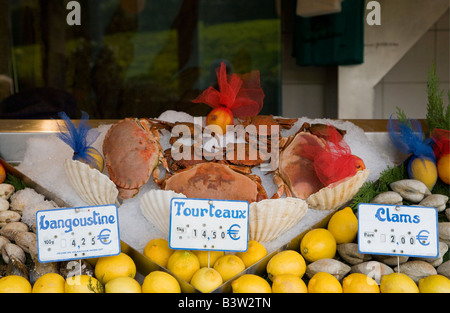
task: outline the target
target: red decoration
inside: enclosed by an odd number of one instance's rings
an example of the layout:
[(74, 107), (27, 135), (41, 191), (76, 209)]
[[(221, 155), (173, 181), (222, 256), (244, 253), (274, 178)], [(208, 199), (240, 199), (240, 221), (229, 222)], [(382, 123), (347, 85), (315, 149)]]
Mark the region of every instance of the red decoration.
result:
[(220, 68), (216, 70), (219, 88), (217, 91), (213, 86), (208, 88), (198, 97), (191, 102), (197, 103), (205, 103), (214, 109), (219, 107), (224, 106), (231, 110), (234, 116), (238, 118), (244, 118), (248, 116), (256, 116), (261, 110), (263, 106), (264, 93), (260, 85), (260, 73), (256, 70), (243, 75), (233, 74), (231, 76), (227, 75), (225, 65), (222, 61)]
[(442, 156), (450, 153), (450, 131), (436, 128), (432, 131), (431, 136), (434, 141), (433, 150), (437, 160), (438, 159)]

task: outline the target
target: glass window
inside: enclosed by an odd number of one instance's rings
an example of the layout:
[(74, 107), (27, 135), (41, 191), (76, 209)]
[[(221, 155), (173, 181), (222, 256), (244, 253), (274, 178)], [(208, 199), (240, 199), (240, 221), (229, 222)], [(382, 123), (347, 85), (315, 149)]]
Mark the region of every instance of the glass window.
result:
[(256, 70), (261, 71), (261, 84), (266, 96), (261, 114), (280, 114), (281, 71), (280, 64), (281, 45), (280, 40), (280, 21), (274, 0), (79, 0), (81, 25), (67, 25), (67, 15), (73, 11), (66, 8), (68, 1), (28, 0), (9, 0), (12, 32), (12, 60), (15, 92), (28, 92), (31, 88), (34, 93), (44, 92), (46, 97), (54, 97), (47, 87), (68, 92), (68, 97), (74, 97), (76, 105), (55, 107), (55, 111), (61, 107), (78, 118), (81, 110), (88, 112), (92, 118), (116, 119), (129, 116), (140, 117), (156, 117), (166, 110), (184, 111), (193, 115), (206, 115), (211, 109), (205, 104), (194, 104), (190, 101), (198, 96), (204, 89), (215, 84), (215, 68), (219, 67), (221, 61), (227, 62), (230, 70), (240, 74)]

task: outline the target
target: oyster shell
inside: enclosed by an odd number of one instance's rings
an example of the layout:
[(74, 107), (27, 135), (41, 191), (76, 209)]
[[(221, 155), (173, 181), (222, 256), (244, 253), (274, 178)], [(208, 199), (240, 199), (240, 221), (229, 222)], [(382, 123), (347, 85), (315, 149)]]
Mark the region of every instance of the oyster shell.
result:
[(0, 211), (0, 227), (2, 227), (11, 222), (16, 222), (20, 221), (21, 217), (22, 216), (18, 213), (14, 211), (8, 210), (4, 211)]
[(167, 235), (169, 234), (170, 220), (170, 203), (172, 198), (185, 198), (186, 196), (182, 194), (169, 190), (150, 190), (143, 195), (140, 200), (140, 208), (142, 213), (147, 220), (156, 226), (157, 226), (160, 231)]
[(371, 203), (382, 204), (397, 205), (401, 205), (403, 200), (402, 196), (398, 193), (394, 191), (386, 191), (388, 192), (383, 192), (374, 197), (371, 201)]
[(22, 248), (21, 248), (17, 245), (12, 243), (8, 243), (3, 246), (1, 251), (2, 253), (2, 257), (5, 262), (5, 263), (9, 263), (12, 258), (14, 258), (21, 262), (21, 263), (25, 263), (26, 259), (26, 257), (25, 253)]
[(352, 177), (346, 178), (338, 182), (326, 187), (321, 189), (317, 192), (309, 196), (306, 200), (310, 208), (320, 210), (333, 210), (341, 206), (352, 199), (366, 180), (369, 174), (369, 169), (364, 169), (366, 170), (359, 171)]
[(445, 210), (449, 197), (441, 194), (433, 194), (425, 197), (419, 204), (419, 205), (427, 207), (435, 207), (439, 213)]
[(15, 190), (14, 186), (13, 186), (10, 184), (5, 183), (1, 183), (0, 186), (0, 198), (3, 199), (8, 200), (12, 194), (13, 194)]
[(35, 233), (31, 232), (19, 232), (15, 237), (15, 243), (20, 247), (27, 253), (30, 253), (30, 249), (32, 245), (36, 245), (37, 247), (37, 236)]
[(307, 202), (301, 199), (288, 197), (289, 198), (267, 199), (251, 203), (249, 207), (249, 240), (255, 240), (261, 242), (265, 242), (273, 240), (288, 230), (301, 220), (306, 213), (308, 208)]
[(310, 278), (319, 272), (325, 272), (329, 273), (335, 277), (339, 280), (341, 280), (351, 271), (351, 267), (344, 263), (338, 260), (334, 259), (324, 258), (311, 263), (307, 266), (305, 274)]
[(72, 186), (83, 201), (90, 205), (95, 205), (118, 204), (117, 198), (118, 191), (116, 186), (108, 177), (97, 170), (84, 163), (70, 159), (66, 159), (64, 162), (64, 168), (67, 176)]
[(0, 211), (4, 211), (8, 210), (10, 205), (8, 200), (4, 199), (5, 198), (0, 198)]
[(398, 193), (406, 200), (414, 203), (418, 203), (423, 200), (425, 196), (431, 195), (430, 191), (423, 182), (413, 179), (404, 179), (392, 183), (389, 185), (392, 190)]
[(27, 231), (29, 230), (28, 225), (22, 222), (10, 222), (0, 229), (0, 235), (1, 235), (13, 241), (15, 240), (15, 236), (20, 232)]

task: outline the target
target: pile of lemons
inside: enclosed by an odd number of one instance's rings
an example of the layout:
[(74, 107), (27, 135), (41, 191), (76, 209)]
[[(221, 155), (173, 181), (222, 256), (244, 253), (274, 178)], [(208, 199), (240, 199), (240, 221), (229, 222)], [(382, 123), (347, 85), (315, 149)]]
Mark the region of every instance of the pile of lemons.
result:
[(214, 290), (224, 283), (240, 273), (253, 264), (267, 255), (267, 251), (263, 245), (256, 241), (249, 241), (247, 251), (233, 254), (226, 254), (222, 251), (205, 251), (197, 250), (193, 251), (187, 250), (171, 250), (166, 239), (159, 238), (149, 241), (144, 250), (144, 254), (154, 262), (165, 268), (178, 277), (189, 283), (200, 291), (206, 293)]
[(450, 293), (450, 279), (442, 275), (432, 275), (422, 279), (417, 284), (408, 275), (401, 273), (394, 273), (382, 276), (380, 285), (370, 276), (360, 273), (351, 273), (340, 281), (330, 273), (324, 272), (315, 273), (309, 280), (304, 280), (307, 264), (322, 259), (336, 257), (337, 244), (355, 242), (358, 230), (358, 223), (357, 218), (349, 206), (333, 214), (326, 228), (319, 228), (308, 231), (301, 240), (299, 250), (286, 250), (276, 253), (268, 262), (266, 267), (267, 273), (267, 279), (258, 278), (251, 274), (245, 274), (232, 282), (233, 292), (262, 292), (285, 293), (414, 293), (420, 292), (425, 293)]

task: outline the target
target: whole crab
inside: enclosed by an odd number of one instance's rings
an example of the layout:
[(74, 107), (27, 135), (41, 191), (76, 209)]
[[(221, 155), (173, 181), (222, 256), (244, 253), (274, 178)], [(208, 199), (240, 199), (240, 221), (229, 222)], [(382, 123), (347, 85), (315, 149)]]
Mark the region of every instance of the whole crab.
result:
[(160, 143), (158, 130), (165, 127), (165, 125), (156, 120), (146, 119), (126, 118), (117, 122), (108, 130), (103, 143), (103, 151), (105, 163), (109, 173), (110, 178), (116, 185), (119, 191), (119, 198), (124, 199), (128, 199), (134, 197), (139, 191), (139, 190), (149, 179), (153, 174), (153, 179), (158, 185), (160, 182), (160, 172), (158, 167), (161, 163), (167, 171), (169, 171), (166, 159), (164, 157)]
[(250, 174), (249, 168), (243, 168), (244, 173), (238, 172), (241, 168), (216, 162), (204, 162), (181, 170), (172, 175), (168, 176), (162, 184), (162, 188), (166, 190), (171, 190), (185, 195), (190, 198), (224, 199), (233, 200), (241, 200), (251, 202), (259, 201), (267, 198), (267, 194), (261, 184), (261, 180), (259, 176)]

